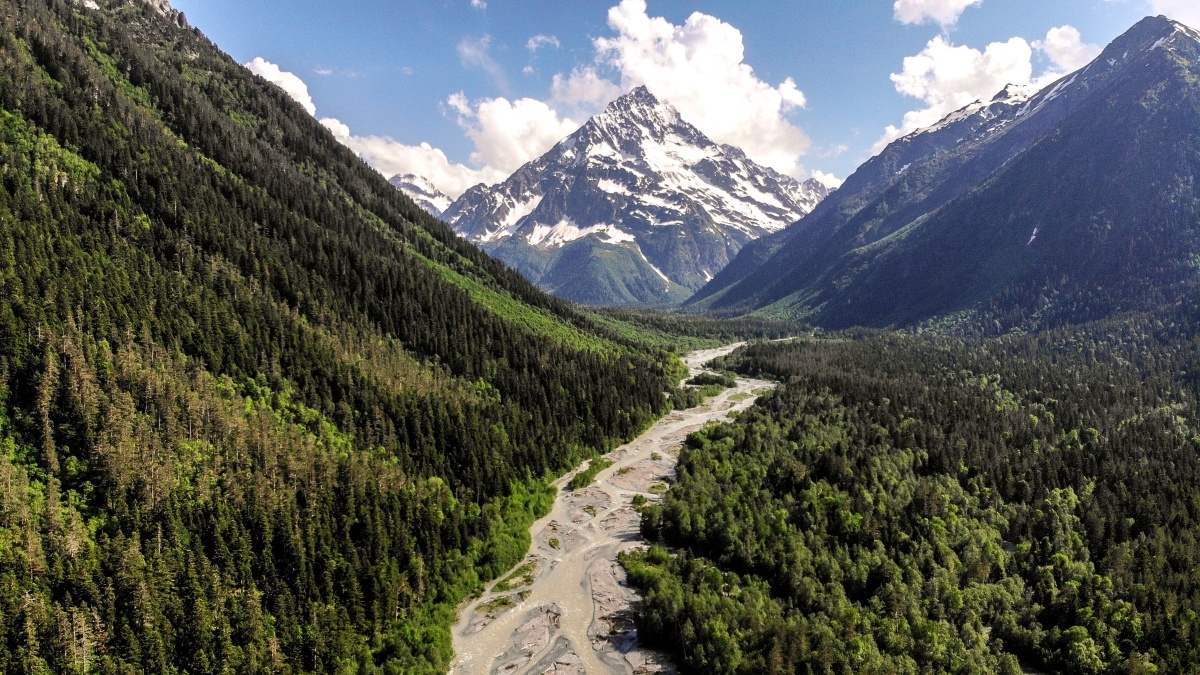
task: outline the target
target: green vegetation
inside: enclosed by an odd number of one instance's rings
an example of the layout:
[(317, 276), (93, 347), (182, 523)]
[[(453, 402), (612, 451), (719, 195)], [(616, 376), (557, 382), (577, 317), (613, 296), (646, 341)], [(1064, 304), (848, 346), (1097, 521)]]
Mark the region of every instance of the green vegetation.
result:
[(504, 592), (527, 586), (533, 583), (536, 578), (538, 567), (537, 561), (533, 560), (525, 563), (518, 567), (507, 577), (498, 583), (492, 588), (492, 592)]
[(554, 549), (557, 550), (560, 548), (561, 544), (560, 540), (557, 538), (550, 538), (548, 541), (549, 546)]
[(733, 423), (714, 425), (689, 437), (680, 459), (677, 481), (661, 503), (643, 507), (643, 532), (679, 554), (660, 548), (624, 557), (631, 581), (646, 591), (639, 632), (674, 654), (686, 671), (719, 673), (868, 672), (1018, 673), (1027, 668), (1071, 674), (1192, 672), (1200, 659), (1200, 505), (1195, 496), (1200, 474), (1200, 386), (1193, 373), (1200, 372), (1200, 301), (1152, 315), (984, 341), (876, 332), (751, 347), (720, 364), (746, 375), (773, 377), (786, 383)]
[(98, 12), (56, 0), (0, 0), (0, 538), (0, 673), (444, 673), (452, 655), (449, 629), (458, 603), (525, 558), (530, 526), (554, 501), (546, 479), (632, 437), (671, 408), (682, 370), (678, 357), (607, 329), (466, 244), (387, 184), (283, 93), (146, 3), (101, 0)]
[(778, 321), (751, 316), (728, 319), (716, 319), (710, 317), (622, 307), (579, 307), (581, 311), (598, 324), (606, 327), (625, 338), (679, 353), (718, 347), (741, 341), (781, 339), (810, 333), (811, 329), (799, 323), (788, 321)]
[(586, 469), (581, 470), (573, 476), (568, 485), (568, 489), (575, 491), (588, 487), (593, 483), (597, 474), (613, 465), (613, 461), (602, 458), (596, 458), (591, 461)]
[(514, 604), (513, 599), (514, 596), (500, 596), (480, 605), (476, 611), (480, 614), (493, 614), (500, 610), (510, 607)]
[(702, 372), (685, 383), (695, 388), (695, 393), (703, 400), (719, 394), (726, 389), (736, 386), (736, 379), (734, 375), (726, 373), (718, 373)]
[(722, 390), (736, 386), (736, 378), (733, 374), (725, 373), (719, 373), (703, 372), (688, 380), (687, 384), (698, 387), (715, 386), (719, 386)]

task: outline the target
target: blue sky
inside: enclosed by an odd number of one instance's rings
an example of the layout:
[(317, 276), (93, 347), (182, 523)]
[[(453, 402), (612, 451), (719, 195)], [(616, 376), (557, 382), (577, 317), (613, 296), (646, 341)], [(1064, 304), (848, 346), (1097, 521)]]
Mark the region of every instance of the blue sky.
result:
[(887, 140), (998, 89), (997, 82), (1023, 78), (1036, 86), (1084, 64), (1101, 47), (1147, 14), (1165, 12), (1187, 22), (1200, 22), (1198, 0), (775, 0), (756, 2), (721, 0), (477, 0), (356, 0), (335, 3), (310, 0), (173, 0), (191, 21), (242, 64), (259, 57), (267, 62), (265, 75), (292, 91), (297, 87), (287, 72), (304, 82), (320, 119), (384, 173), (400, 170), (424, 173), (452, 195), (476, 180), (495, 180), (547, 148), (622, 91), (643, 82), (716, 140), (742, 145), (753, 158), (802, 178), (817, 170), (844, 178)]

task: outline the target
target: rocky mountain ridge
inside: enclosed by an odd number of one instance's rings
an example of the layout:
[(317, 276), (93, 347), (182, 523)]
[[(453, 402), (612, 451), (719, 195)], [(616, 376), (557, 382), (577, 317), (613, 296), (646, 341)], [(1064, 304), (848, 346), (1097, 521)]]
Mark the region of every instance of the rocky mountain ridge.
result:
[(567, 299), (591, 304), (662, 305), (682, 301), (715, 276), (747, 242), (780, 230), (806, 216), (830, 191), (814, 179), (803, 183), (752, 161), (739, 149), (714, 142), (684, 120), (674, 108), (641, 87), (620, 98), (540, 158), (525, 165), (500, 185), (472, 187), (442, 214), (455, 231), (519, 271), (542, 288)]
[(1093, 63), (1036, 93), (1010, 87), (991, 101), (972, 104), (931, 127), (899, 139), (853, 174), (836, 193), (796, 226), (746, 248), (735, 261), (689, 301), (690, 309), (735, 314), (762, 312), (800, 317), (828, 327), (907, 325), (952, 315), (985, 321), (996, 330), (1107, 315), (1169, 301), (1196, 283), (1191, 258), (1199, 251), (1194, 163), (1188, 154), (1200, 147), (1200, 33), (1163, 17), (1149, 17), (1113, 42)]

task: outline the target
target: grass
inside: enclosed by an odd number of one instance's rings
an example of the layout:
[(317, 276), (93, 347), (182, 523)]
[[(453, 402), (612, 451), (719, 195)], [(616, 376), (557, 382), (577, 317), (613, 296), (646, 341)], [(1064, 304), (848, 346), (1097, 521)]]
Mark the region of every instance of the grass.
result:
[(532, 584), (536, 578), (537, 568), (537, 561), (529, 561), (516, 569), (506, 578), (498, 583), (492, 590), (495, 592), (504, 592)]
[(653, 494), (660, 495), (666, 493), (669, 487), (664, 483), (656, 483), (649, 488), (649, 492)]
[(750, 398), (754, 394), (746, 393), (738, 393), (730, 396), (727, 400), (735, 403), (744, 401)]
[(556, 550), (560, 549), (561, 545), (560, 539), (556, 538), (551, 538), (547, 541), (550, 547)]
[(617, 474), (622, 476), (632, 472), (634, 468), (630, 467), (621, 467), (617, 472)]
[(476, 609), (477, 613), (490, 614), (509, 607), (513, 605), (513, 596), (501, 596), (481, 605)]
[(603, 458), (598, 458), (591, 461), (586, 469), (582, 470), (575, 475), (568, 484), (568, 488), (573, 491), (579, 490), (587, 487), (593, 483), (597, 474), (613, 465), (613, 461)]
[(662, 455), (656, 452), (652, 452), (651, 455), (651, 460), (654, 461), (659, 461), (662, 459)]
[(622, 346), (598, 336), (590, 335), (573, 325), (543, 310), (526, 305), (506, 293), (495, 290), (474, 279), (424, 257), (420, 256), (429, 266), (436, 270), (450, 283), (463, 289), (477, 302), (499, 316), (521, 326), (536, 335), (548, 337), (561, 344), (581, 350), (606, 355), (614, 355), (625, 351)]

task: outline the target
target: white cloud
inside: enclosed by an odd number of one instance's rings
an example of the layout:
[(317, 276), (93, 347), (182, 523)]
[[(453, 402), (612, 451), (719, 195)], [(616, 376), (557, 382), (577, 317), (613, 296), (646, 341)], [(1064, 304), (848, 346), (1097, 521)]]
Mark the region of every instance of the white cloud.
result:
[(471, 156), (471, 162), (508, 174), (529, 161), (539, 157), (564, 138), (579, 128), (580, 124), (568, 118), (560, 118), (558, 113), (546, 103), (530, 98), (519, 99), (511, 102), (504, 98), (486, 99), (471, 107), (463, 93), (451, 95), (447, 103), (460, 113), (459, 123), (477, 148)]
[(572, 120), (560, 118), (557, 112), (541, 101), (526, 98), (510, 102), (505, 98), (485, 99), (473, 105), (461, 91), (448, 97), (446, 104), (458, 114), (458, 122), (476, 147), (470, 159), (479, 169), (451, 162), (442, 151), (425, 143), (415, 146), (407, 145), (385, 136), (354, 136), (346, 124), (332, 118), (320, 120), (340, 142), (350, 148), (382, 174), (389, 177), (401, 173), (413, 173), (424, 177), (452, 198), (457, 198), (468, 188), (479, 183), (493, 184), (504, 180), (523, 164), (540, 156), (581, 125)]
[(596, 111), (622, 94), (622, 88), (616, 84), (601, 77), (593, 67), (583, 67), (574, 69), (570, 76), (565, 76), (560, 73), (555, 75), (552, 82), (552, 92), (553, 102), (566, 105), (576, 109)]
[(1151, 0), (1150, 4), (1156, 14), (1162, 14), (1196, 29), (1200, 29), (1200, 3), (1195, 0)]
[(486, 0), (471, 0), (471, 7), (478, 9), (484, 10), (488, 7)]
[(508, 87), (507, 75), (504, 69), (490, 54), (491, 36), (486, 34), (480, 38), (464, 37), (458, 45), (457, 50), (464, 67), (472, 68), (479, 68), (489, 75), (495, 85), (502, 91), (507, 91)]
[(312, 100), (306, 84), (297, 76), (293, 73), (281, 70), (279, 66), (265, 60), (261, 57), (257, 57), (244, 65), (247, 69), (279, 87), (299, 104), (311, 115), (315, 115), (316, 107)]
[(838, 157), (849, 150), (849, 145), (845, 144), (838, 144), (838, 145), (818, 151), (816, 154), (820, 157), (825, 159)]
[(495, 183), (504, 180), (508, 175), (488, 168), (476, 169), (451, 162), (442, 151), (425, 143), (415, 146), (405, 145), (385, 136), (371, 136), (361, 137), (352, 135), (348, 126), (336, 119), (326, 118), (321, 120), (321, 124), (329, 128), (337, 140), (348, 147), (383, 175), (389, 177), (399, 174), (413, 173), (424, 177), (452, 198), (456, 198), (470, 187), (479, 183)]
[(530, 38), (525, 46), (529, 51), (534, 52), (545, 46), (552, 46), (556, 48), (561, 48), (560, 42), (556, 36), (550, 36), (539, 34)]
[(931, 21), (938, 23), (944, 28), (954, 25), (967, 8), (981, 4), (983, 0), (897, 0), (894, 4), (894, 15), (896, 20), (906, 24), (916, 24)]
[(1063, 74), (1072, 72), (1085, 66), (1101, 54), (1102, 48), (1097, 45), (1083, 43), (1080, 32), (1071, 25), (1063, 25), (1049, 30), (1045, 39), (1033, 42), (1033, 47), (1045, 53), (1056, 66), (1056, 72)]
[[(872, 149), (876, 154), (891, 142), (919, 129), (933, 125), (952, 112), (977, 101), (988, 101), (1008, 85), (1031, 85), (1039, 89), (1084, 66), (1101, 53), (1100, 46), (1083, 43), (1079, 30), (1069, 25), (1049, 29), (1044, 40), (1035, 41), (1032, 45), (1022, 38), (1014, 37), (1008, 41), (989, 44), (983, 52), (966, 46), (955, 46), (942, 36), (934, 37), (919, 54), (904, 59), (902, 72), (891, 75), (897, 92), (923, 100), (927, 107), (906, 113), (900, 127), (890, 126)], [(1045, 53), (1055, 65), (1035, 79), (1032, 60), (1034, 48)]]
[(844, 179), (839, 178), (834, 175), (818, 170), (814, 170), (811, 177), (830, 189), (834, 189), (838, 188), (844, 183)]
[(902, 72), (890, 75), (898, 92), (922, 100), (927, 107), (906, 113), (901, 127), (889, 126), (873, 150), (877, 153), (893, 141), (916, 130), (935, 124), (948, 114), (978, 100), (988, 100), (1009, 84), (1030, 84), (1032, 76), (1032, 47), (1020, 37), (990, 44), (983, 52), (966, 46), (953, 45), (941, 36), (937, 36), (918, 54), (904, 59)]
[[(658, 97), (673, 104), (684, 117), (716, 141), (741, 147), (753, 160), (797, 177), (805, 174), (799, 160), (811, 143), (806, 134), (787, 120), (784, 114), (806, 104), (804, 96), (790, 78), (775, 88), (759, 79), (744, 59), (743, 37), (738, 29), (714, 17), (696, 12), (680, 27), (660, 17), (649, 18), (645, 0), (624, 0), (608, 12), (608, 25), (619, 34), (615, 37), (594, 40), (599, 63), (616, 68), (621, 74), (621, 90), (627, 91), (644, 84)], [(594, 76), (586, 70), (577, 70), (568, 80), (556, 82), (556, 92), (595, 91), (602, 89), (594, 82), (588, 88), (571, 81)]]

